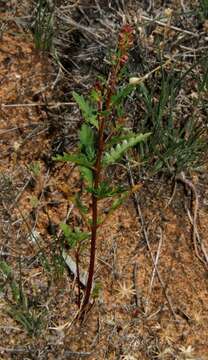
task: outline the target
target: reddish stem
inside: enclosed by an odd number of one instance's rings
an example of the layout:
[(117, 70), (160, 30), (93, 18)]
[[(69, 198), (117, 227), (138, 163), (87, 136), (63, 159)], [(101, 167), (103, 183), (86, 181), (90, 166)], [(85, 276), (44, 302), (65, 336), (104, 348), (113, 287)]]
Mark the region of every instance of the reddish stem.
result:
[[(89, 302), (93, 282), (95, 262), (96, 246), (98, 222), (98, 199), (95, 193), (99, 186), (102, 168), (102, 157), (104, 149), (104, 133), (105, 125), (107, 120), (111, 119), (111, 115), (102, 115), (102, 110), (106, 110), (110, 114), (111, 105), (111, 101), (112, 97), (115, 92), (118, 75), (121, 68), (127, 60), (126, 54), (128, 50), (129, 45), (131, 45), (131, 34), (132, 30), (128, 25), (122, 30), (119, 42), (118, 48), (120, 51), (120, 57), (117, 58), (117, 62), (113, 67), (108, 80), (106, 93), (103, 94), (103, 90), (98, 103), (99, 122), (98, 139), (98, 147), (97, 156), (95, 164), (94, 175), (94, 189), (95, 191), (92, 195), (92, 214), (91, 237), (90, 260), (88, 272), (88, 277), (85, 295), (82, 305), (80, 314), (81, 318), (84, 315), (85, 309)], [(106, 97), (104, 105), (102, 101), (102, 96)]]
[[(90, 297), (93, 281), (94, 274), (95, 258), (96, 248), (97, 230), (98, 208), (98, 200), (96, 195), (92, 192), (92, 214), (91, 237), (90, 260), (88, 272), (88, 277), (85, 295), (82, 305), (81, 312), (81, 316), (87, 305), (88, 305)], [(100, 116), (98, 136), (98, 146), (97, 157), (95, 165), (94, 176), (94, 188), (95, 192), (98, 189), (100, 180), (101, 170), (101, 161), (104, 148), (104, 139), (103, 141), (104, 130), (105, 118), (102, 116)], [(100, 99), (98, 106), (98, 111), (101, 112), (102, 110), (102, 102)]]

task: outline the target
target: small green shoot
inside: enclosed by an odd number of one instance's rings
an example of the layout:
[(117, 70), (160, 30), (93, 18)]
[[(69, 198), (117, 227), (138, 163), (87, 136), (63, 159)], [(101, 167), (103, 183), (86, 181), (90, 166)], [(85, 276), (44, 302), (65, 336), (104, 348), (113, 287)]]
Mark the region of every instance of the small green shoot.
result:
[(32, 336), (34, 335), (38, 335), (42, 327), (43, 313), (39, 311), (39, 312), (35, 309), (30, 306), (30, 302), (28, 298), (26, 293), (23, 288), (21, 278), (21, 272), (19, 275), (19, 280), (16, 280), (12, 269), (8, 263), (2, 260), (0, 262), (0, 292), (3, 293), (6, 288), (9, 288), (11, 293), (6, 295), (5, 298), (8, 303), (8, 306), (6, 310), (9, 315), (16, 321), (24, 327), (28, 334)]
[(34, 161), (30, 166), (29, 164), (29, 169), (34, 177), (36, 178), (40, 175), (41, 169), (41, 165), (40, 161)]
[(53, 19), (53, 13), (54, 9), (50, 7), (49, 2), (48, 2), (44, 0), (38, 0), (37, 4), (36, 13), (36, 17), (34, 27), (34, 37), (36, 49), (42, 50), (45, 51), (49, 51), (52, 49), (53, 45), (53, 35), (54, 31), (53, 26), (54, 28)]

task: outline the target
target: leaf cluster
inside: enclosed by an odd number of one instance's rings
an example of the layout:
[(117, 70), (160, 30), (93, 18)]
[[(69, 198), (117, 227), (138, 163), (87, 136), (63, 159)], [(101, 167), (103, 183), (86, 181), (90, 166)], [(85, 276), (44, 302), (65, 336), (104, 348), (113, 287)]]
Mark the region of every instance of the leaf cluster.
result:
[[(128, 189), (120, 185), (115, 187), (110, 184), (110, 182), (105, 179), (104, 170), (120, 161), (128, 151), (138, 144), (145, 141), (150, 135), (150, 133), (142, 134), (136, 134), (125, 128), (120, 127), (118, 131), (116, 125), (111, 135), (104, 142), (101, 163), (101, 169), (102, 175), (98, 185), (95, 187), (96, 168), (96, 164), (98, 153), (98, 140), (101, 123), (104, 119), (106, 128), (111, 118), (111, 113), (115, 115), (119, 107), (123, 104), (125, 100), (131, 93), (133, 89), (132, 85), (126, 85), (114, 92), (111, 97), (110, 109), (103, 108), (98, 111), (98, 105), (99, 101), (103, 101), (103, 95), (96, 89), (92, 90), (88, 100), (75, 92), (72, 94), (79, 107), (83, 117), (83, 123), (79, 131), (79, 140), (78, 151), (74, 154), (65, 154), (56, 156), (54, 159), (60, 161), (72, 162), (79, 168), (80, 176), (85, 185), (81, 192), (90, 194), (95, 197), (98, 201), (107, 198), (113, 198), (108, 214), (110, 214), (118, 208), (123, 202), (128, 194)], [(64, 236), (70, 248), (74, 248), (81, 242), (89, 238), (90, 233), (84, 232), (77, 228), (72, 229), (68, 224), (61, 223), (60, 226), (64, 234)], [(89, 215), (89, 207), (83, 205), (81, 193), (75, 196), (75, 203), (82, 216)], [(87, 221), (88, 225), (93, 224), (89, 217)], [(100, 224), (100, 220), (97, 219), (97, 224)]]
[(86, 232), (82, 231), (80, 231), (80, 229), (75, 227), (72, 231), (71, 227), (67, 224), (65, 223), (61, 223), (60, 226), (64, 234), (66, 241), (67, 239), (67, 244), (68, 244), (70, 248), (74, 248), (77, 244), (78, 243), (82, 242), (87, 239), (89, 238), (90, 234)]

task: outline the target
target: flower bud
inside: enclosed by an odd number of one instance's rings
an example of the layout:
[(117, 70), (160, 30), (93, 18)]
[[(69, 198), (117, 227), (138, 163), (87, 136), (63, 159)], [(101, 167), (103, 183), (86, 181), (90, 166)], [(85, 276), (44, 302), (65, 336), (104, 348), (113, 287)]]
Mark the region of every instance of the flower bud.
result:
[(136, 85), (140, 83), (141, 81), (141, 79), (137, 77), (131, 77), (129, 80), (129, 84), (134, 85)]
[(121, 65), (125, 64), (128, 60), (128, 55), (123, 55), (120, 59), (120, 63)]

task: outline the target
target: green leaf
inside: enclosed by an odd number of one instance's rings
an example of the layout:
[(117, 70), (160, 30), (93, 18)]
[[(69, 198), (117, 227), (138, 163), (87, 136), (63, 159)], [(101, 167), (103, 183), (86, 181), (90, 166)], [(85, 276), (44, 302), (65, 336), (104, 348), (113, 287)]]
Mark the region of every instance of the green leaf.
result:
[(93, 168), (93, 163), (95, 162), (90, 162), (86, 156), (87, 155), (81, 154), (70, 154), (64, 153), (64, 155), (58, 155), (55, 157), (53, 157), (53, 160), (60, 161), (72, 162), (78, 165), (80, 165), (89, 168)]
[(128, 85), (124, 87), (120, 90), (114, 95), (112, 97), (111, 101), (113, 105), (117, 105), (121, 103), (123, 99), (127, 98), (128, 95), (133, 91), (134, 87), (133, 85), (128, 84)]
[(113, 148), (108, 152), (105, 153), (103, 160), (103, 165), (107, 166), (117, 162), (123, 156), (127, 150), (133, 147), (142, 141), (144, 141), (149, 137), (151, 133), (146, 133), (148, 134), (141, 134), (135, 135), (130, 138), (127, 140), (122, 140), (124, 141), (120, 144), (117, 144), (115, 148)]
[[(127, 141), (131, 138), (135, 136), (136, 135), (132, 132), (129, 132), (127, 128), (121, 127), (117, 129), (117, 135), (111, 137), (106, 145), (106, 148), (112, 147), (112, 145), (115, 145), (125, 140), (127, 140)], [(121, 134), (118, 133), (120, 132)]]
[(119, 198), (114, 200), (112, 204), (109, 212), (113, 212), (114, 211), (123, 204), (124, 200), (124, 198), (122, 197)]
[(80, 143), (81, 147), (87, 148), (88, 147), (94, 147), (94, 134), (92, 128), (86, 124), (82, 124), (81, 131), (80, 129), (79, 135)]
[(100, 99), (101, 94), (99, 93), (101, 92), (99, 92), (94, 89), (93, 88), (90, 94), (91, 99), (97, 103)]
[(74, 99), (77, 103), (82, 113), (85, 120), (89, 123), (94, 126), (98, 129), (99, 127), (97, 119), (97, 115), (96, 115), (95, 111), (90, 105), (84, 98), (83, 96), (75, 92), (72, 92), (73, 97)]
[(87, 192), (93, 193), (96, 197), (100, 199), (108, 197), (111, 197), (117, 194), (119, 194), (125, 192), (126, 190), (124, 187), (120, 186), (119, 186), (115, 188), (111, 187), (107, 182), (103, 181), (99, 186), (97, 189), (91, 188), (93, 187), (86, 189), (89, 191)]
[(12, 281), (11, 284), (12, 295), (13, 299), (15, 302), (19, 302), (19, 301), (21, 297), (20, 290), (18, 284), (17, 285), (16, 281)]
[(0, 261), (0, 269), (5, 276), (8, 277), (12, 275), (12, 270), (10, 266), (4, 261)]
[(41, 169), (41, 165), (40, 161), (34, 161), (33, 163), (29, 165), (29, 168), (31, 172), (32, 172), (35, 177), (38, 177), (40, 173)]
[[(97, 220), (97, 226), (101, 225), (103, 221), (101, 217), (98, 217)], [(91, 227), (93, 223), (92, 219), (88, 219), (88, 223)]]
[(65, 237), (69, 237), (70, 236), (72, 231), (68, 224), (64, 223), (60, 223), (60, 227), (63, 232), (65, 236)]
[(83, 204), (80, 197), (79, 192), (77, 195), (76, 193), (75, 199), (75, 203), (77, 207), (80, 211), (82, 214), (87, 214), (89, 209), (88, 208), (88, 207)]
[(80, 139), (80, 145), (81, 153), (86, 155), (86, 156), (89, 161), (93, 161), (95, 158), (94, 139), (94, 133), (92, 128), (86, 124), (83, 124), (80, 131), (79, 135)]
[(37, 208), (39, 203), (39, 198), (38, 200), (37, 196), (31, 196), (30, 201), (30, 203), (33, 208)]
[(79, 167), (81, 176), (86, 182), (89, 187), (92, 187), (93, 183), (93, 174), (92, 170), (86, 167), (82, 166)]
[(74, 231), (69, 227), (70, 226), (64, 223), (61, 223), (60, 226), (68, 243), (68, 244), (71, 248), (75, 247), (77, 243), (85, 240), (89, 237), (90, 233), (85, 232), (81, 231), (77, 228), (74, 229)]

